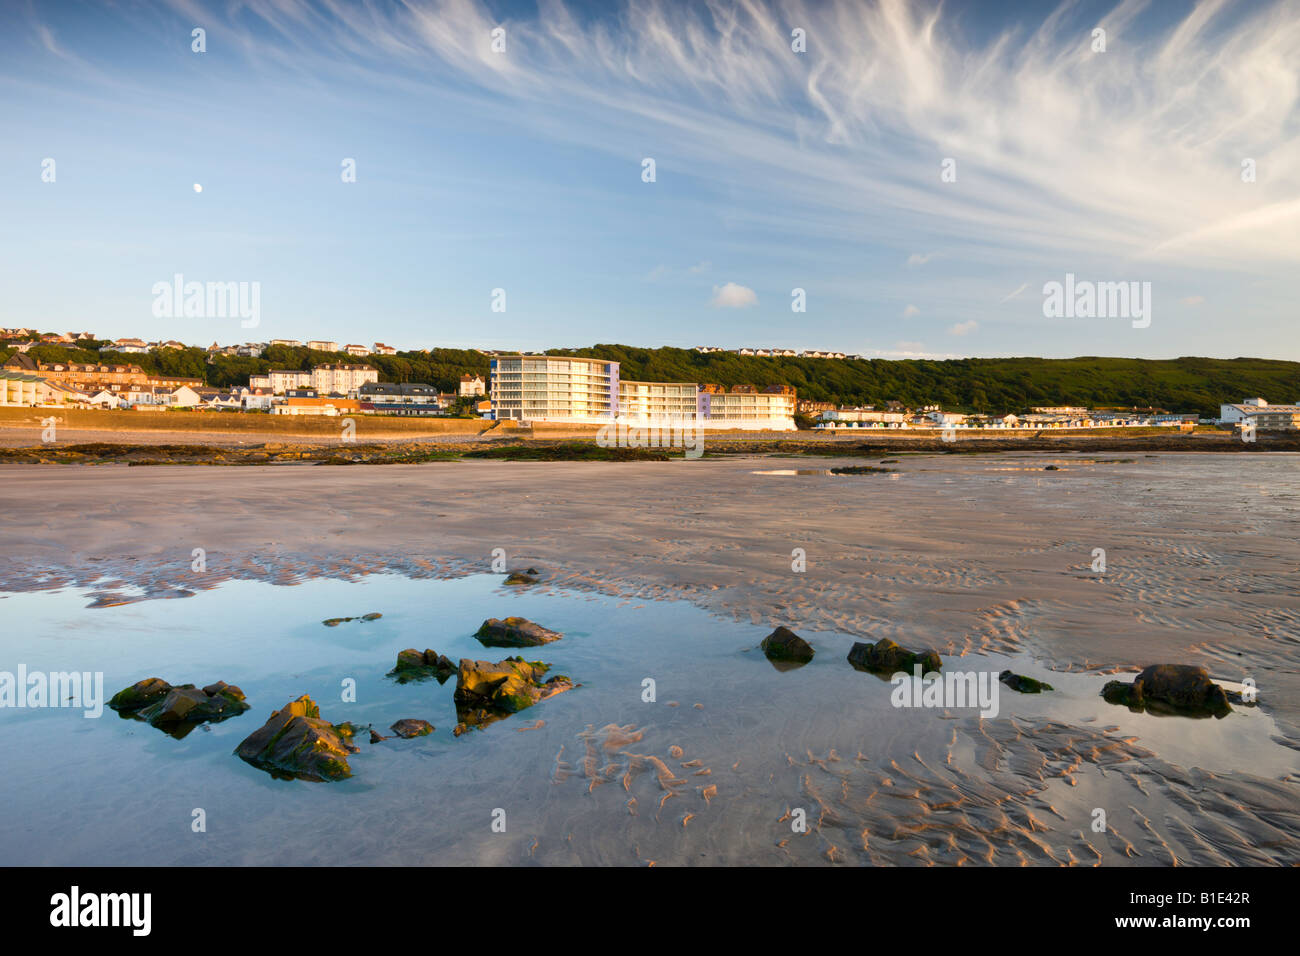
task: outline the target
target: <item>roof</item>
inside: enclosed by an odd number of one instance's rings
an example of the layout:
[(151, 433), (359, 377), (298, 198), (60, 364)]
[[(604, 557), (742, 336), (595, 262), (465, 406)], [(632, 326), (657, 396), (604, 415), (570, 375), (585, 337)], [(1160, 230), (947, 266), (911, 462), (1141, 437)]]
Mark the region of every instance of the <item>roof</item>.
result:
[(437, 395), (438, 391), (435, 386), (421, 383), (389, 383), (373, 382), (363, 384), (359, 390), (359, 394), (368, 395), (400, 394), (405, 395)]
[(1291, 405), (1273, 404), (1261, 406), (1235, 403), (1230, 403), (1229, 407), (1235, 408), (1250, 416), (1264, 415), (1272, 413), (1289, 414), (1300, 414), (1300, 405)]
[(29, 371), (36, 371), (38, 367), (36, 361), (30, 356), (23, 352), (16, 352), (4, 363), (4, 367), (9, 368), (19, 368)]

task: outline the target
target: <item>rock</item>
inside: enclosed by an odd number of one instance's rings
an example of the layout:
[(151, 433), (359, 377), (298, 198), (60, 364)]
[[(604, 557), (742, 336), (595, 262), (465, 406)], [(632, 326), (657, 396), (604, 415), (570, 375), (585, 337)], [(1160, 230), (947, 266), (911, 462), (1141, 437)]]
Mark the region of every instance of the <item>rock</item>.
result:
[(172, 685), (156, 677), (141, 680), (114, 695), (108, 703), (109, 708), (119, 711), (134, 711), (162, 698), (172, 690)]
[(999, 673), (999, 680), (1016, 691), (1023, 693), (1038, 693), (1055, 690), (1052, 685), (1025, 676), (1013, 674), (1009, 669)]
[(459, 663), (454, 699), (459, 722), (454, 732), (456, 736), (473, 727), (480, 727), (522, 710), (573, 687), (573, 683), (567, 676), (557, 675), (542, 682), (550, 666), (542, 662), (527, 662), (517, 656), (496, 663), (463, 659)]
[(768, 659), (774, 661), (805, 663), (812, 660), (815, 652), (809, 643), (784, 626), (779, 626), (761, 642), (761, 648)]
[(1048, 465), (1042, 470), (1049, 471), (1055, 471), (1060, 470), (1059, 466), (1053, 465)]
[(390, 728), (399, 736), (404, 739), (408, 739), (433, 733), (436, 728), (425, 720), (419, 719), (405, 718), (397, 721)]
[(371, 612), (359, 617), (352, 616), (326, 619), (322, 623), (326, 626), (335, 627), (342, 623), (358, 620), (365, 622), (376, 620), (382, 618), (382, 614), (378, 612)]
[(920, 663), (923, 673), (935, 672), (941, 669), (941, 659), (933, 649), (915, 652), (904, 649), (891, 640), (883, 639), (873, 645), (861, 642), (855, 642), (848, 655), (849, 662), (859, 670), (894, 673), (900, 671), (911, 673), (915, 664)]
[(192, 684), (174, 686), (157, 678), (147, 678), (114, 695), (108, 706), (127, 716), (138, 718), (179, 738), (183, 737), (198, 724), (219, 721), (238, 715), (249, 709), (241, 688), (218, 681), (201, 689)]
[(529, 572), (521, 572), (517, 571), (510, 574), (507, 578), (504, 583), (509, 586), (520, 585), (529, 585), (537, 583), (539, 578), (535, 576), (535, 572), (531, 568)]
[(512, 647), (523, 647), (543, 645), (560, 639), (563, 635), (521, 617), (509, 617), (504, 620), (492, 619), (486, 620), (475, 635), (485, 646)]
[(335, 780), (351, 777), (351, 772), (347, 757), (360, 749), (347, 741), (348, 732), (340, 733), (340, 729), (320, 718), (319, 707), (305, 694), (271, 715), (266, 724), (240, 743), (234, 752), (246, 761), (277, 776), (293, 777), (316, 781)]
[(399, 652), (396, 665), (387, 675), (401, 683), (426, 680), (435, 677), (441, 685), (457, 670), (456, 665), (446, 657), (430, 649), (420, 652), (412, 647)]
[(370, 731), (370, 742), (372, 745), (383, 741), (389, 739), (388, 737), (381, 735), (372, 728)]
[(1109, 702), (1128, 706), (1131, 710), (1196, 717), (1213, 716), (1220, 719), (1232, 711), (1224, 689), (1211, 680), (1206, 669), (1200, 666), (1163, 664), (1147, 666), (1131, 684), (1120, 681), (1107, 682), (1102, 691), (1103, 698)]

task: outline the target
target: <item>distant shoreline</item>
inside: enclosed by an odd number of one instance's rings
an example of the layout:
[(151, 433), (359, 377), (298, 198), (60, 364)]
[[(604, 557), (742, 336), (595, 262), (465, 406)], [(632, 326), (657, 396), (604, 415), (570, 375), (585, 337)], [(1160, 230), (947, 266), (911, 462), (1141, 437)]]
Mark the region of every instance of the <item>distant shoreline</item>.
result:
[[(685, 457), (681, 447), (611, 448), (599, 445), (594, 433), (518, 429), (502, 433), (486, 431), (379, 437), (359, 433), (355, 441), (317, 435), (161, 431), (125, 432), (69, 428), (57, 430), (55, 442), (42, 442), (40, 429), (0, 427), (0, 464), (260, 465), (290, 463), (344, 465), (367, 464), (406, 464), (473, 459), (545, 461), (662, 461)], [(1152, 433), (1152, 429), (1133, 429), (1134, 435), (1108, 428), (1104, 433), (1033, 433), (1015, 437), (1004, 435), (963, 435), (948, 443), (936, 435), (883, 433), (866, 436), (825, 436), (807, 432), (759, 435), (739, 433), (704, 434), (702, 449), (705, 458), (768, 456), (803, 458), (879, 458), (894, 455), (957, 455), (1010, 453), (1121, 453), (1129, 455), (1163, 453), (1300, 453), (1300, 433), (1259, 433), (1256, 442), (1244, 442), (1230, 432)]]

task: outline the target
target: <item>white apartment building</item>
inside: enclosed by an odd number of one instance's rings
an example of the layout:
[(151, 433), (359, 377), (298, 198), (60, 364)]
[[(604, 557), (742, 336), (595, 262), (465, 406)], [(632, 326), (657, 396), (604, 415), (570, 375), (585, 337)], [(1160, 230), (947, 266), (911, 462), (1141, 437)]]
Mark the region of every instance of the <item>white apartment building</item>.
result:
[(595, 359), (517, 354), (495, 356), (491, 361), (491, 397), (493, 418), (533, 421), (603, 424), (617, 421), (640, 425), (666, 421), (684, 423), (691, 427), (731, 429), (795, 430), (796, 389), (788, 386), (770, 386), (762, 389), (748, 385), (731, 386), (622, 381), (619, 374), (619, 363)]
[(486, 394), (486, 390), (485, 383), (482, 377), (476, 375), (472, 376), (467, 375), (460, 378), (459, 387), (459, 395), (465, 397), (482, 396)]
[(345, 395), (357, 390), (364, 384), (378, 381), (378, 370), (368, 365), (354, 364), (323, 364), (315, 367), (310, 374), (309, 385), (315, 389), (319, 395), (341, 394)]
[(327, 352), (337, 352), (339, 349), (337, 342), (322, 340), (308, 340), (307, 347), (312, 350)]
[(261, 387), (270, 389), (274, 394), (281, 394), (291, 389), (310, 387), (312, 383), (312, 372), (300, 370), (276, 370), (272, 369), (264, 376), (250, 376), (250, 387), (255, 388)]
[(747, 385), (736, 385), (728, 389), (718, 385), (705, 385), (700, 390), (698, 398), (699, 415), (702, 426), (708, 428), (756, 430), (795, 430), (796, 391), (792, 386), (774, 385), (762, 389)]
[(646, 424), (657, 422), (696, 421), (699, 409), (699, 386), (694, 383), (653, 383), (620, 380), (618, 384), (618, 419), (629, 424)]
[(593, 359), (518, 355), (493, 357), (489, 367), (494, 418), (528, 421), (587, 423), (607, 423), (614, 418), (618, 401), (618, 363)]

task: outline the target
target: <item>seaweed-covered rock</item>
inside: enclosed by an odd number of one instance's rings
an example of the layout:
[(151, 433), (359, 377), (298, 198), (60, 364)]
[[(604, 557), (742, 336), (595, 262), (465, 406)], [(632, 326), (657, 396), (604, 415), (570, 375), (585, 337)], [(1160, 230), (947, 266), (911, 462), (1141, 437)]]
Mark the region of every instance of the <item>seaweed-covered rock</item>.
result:
[(277, 776), (320, 781), (343, 779), (352, 776), (347, 757), (360, 749), (348, 742), (351, 727), (347, 725), (337, 727), (320, 718), (319, 708), (311, 698), (305, 695), (272, 713), (265, 725), (246, 738), (236, 749), (235, 753), (248, 762)]
[(1212, 716), (1221, 718), (1232, 711), (1224, 689), (1212, 681), (1205, 668), (1194, 665), (1148, 665), (1131, 684), (1120, 681), (1107, 682), (1102, 691), (1102, 697), (1109, 702), (1128, 706), (1130, 710), (1198, 717)]
[(915, 652), (903, 648), (891, 640), (883, 639), (875, 644), (855, 642), (848, 655), (849, 662), (857, 669), (878, 672), (911, 672), (915, 664), (919, 663), (922, 667), (923, 673), (935, 672), (941, 669), (941, 659), (933, 649)]
[(503, 620), (493, 618), (485, 621), (475, 635), (484, 646), (513, 647), (540, 646), (560, 639), (563, 635), (521, 617), (509, 617)]
[(999, 674), (1000, 681), (1018, 692), (1034, 694), (1054, 690), (1053, 686), (1029, 677), (1015, 674), (1008, 669)]
[(535, 568), (530, 568), (526, 571), (517, 571), (510, 573), (504, 583), (508, 586), (524, 586), (538, 583), (539, 580), (538, 573)]
[(184, 737), (197, 725), (207, 722), (218, 722), (242, 713), (250, 708), (241, 689), (222, 680), (198, 689), (194, 684), (172, 685), (158, 678), (147, 678), (121, 691), (110, 700), (109, 706), (125, 716), (135, 717), (178, 738)]
[(395, 667), (387, 675), (401, 683), (426, 680), (435, 677), (441, 685), (456, 671), (457, 666), (446, 657), (430, 649), (420, 652), (412, 647), (399, 652)]
[(382, 613), (376, 612), (372, 612), (356, 617), (351, 616), (327, 619), (322, 622), (325, 626), (335, 627), (342, 623), (358, 620), (364, 622), (368, 622), (382, 618)]
[(108, 703), (109, 708), (119, 711), (135, 711), (164, 697), (172, 690), (172, 685), (160, 678), (152, 677), (137, 682), (114, 695)]
[(761, 642), (760, 646), (768, 660), (792, 663), (805, 663), (813, 659), (815, 651), (809, 643), (784, 626), (779, 626)]
[(390, 728), (400, 737), (407, 739), (432, 734), (436, 728), (428, 722), (421, 719), (405, 718), (397, 721)]
[(459, 722), (454, 732), (457, 737), (471, 727), (480, 727), (527, 708), (554, 695), (572, 689), (573, 683), (567, 676), (558, 675), (542, 681), (550, 667), (542, 662), (527, 662), (517, 656), (497, 663), (462, 659), (459, 664), (454, 700)]

